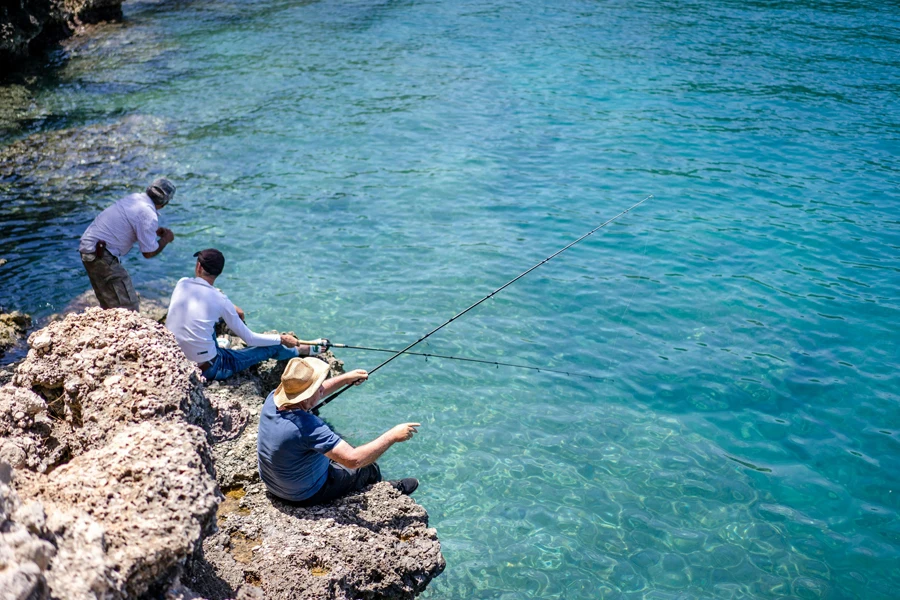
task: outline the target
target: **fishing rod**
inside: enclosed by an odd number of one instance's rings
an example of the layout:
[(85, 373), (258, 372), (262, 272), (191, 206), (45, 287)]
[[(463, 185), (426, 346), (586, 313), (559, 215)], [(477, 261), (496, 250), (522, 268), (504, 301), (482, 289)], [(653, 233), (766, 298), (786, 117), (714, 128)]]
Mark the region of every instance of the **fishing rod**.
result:
[[(642, 204), (652, 197), (652, 193), (640, 201), (619, 213), (548, 257), (544, 259), (462, 311), (458, 313), (414, 342), (396, 353), (367, 373), (370, 375), (389, 363), (415, 346), (484, 302), (541, 266), (545, 264), (557, 256)], [(320, 409), (339, 396), (354, 384), (350, 384), (333, 393), (314, 408), (313, 411), (316, 415)]]
[[(547, 372), (587, 378), (600, 381), (606, 380), (605, 378), (587, 374), (534, 366), (470, 358), (428, 353), (424, 353), (405, 351), (403, 354), (418, 356), (422, 356), (426, 358), (435, 358), (461, 361), (500, 366), (510, 367), (533, 370), (540, 372)], [(336, 348), (351, 349), (396, 354), (398, 350), (356, 346), (343, 344), (331, 343), (329, 347)]]

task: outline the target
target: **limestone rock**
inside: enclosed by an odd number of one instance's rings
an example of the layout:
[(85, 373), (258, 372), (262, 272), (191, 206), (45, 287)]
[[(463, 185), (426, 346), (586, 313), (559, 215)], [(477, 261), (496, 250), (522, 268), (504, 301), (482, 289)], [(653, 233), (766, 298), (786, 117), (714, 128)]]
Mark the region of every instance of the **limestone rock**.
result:
[(45, 575), (48, 566), (56, 552), (54, 545), (42, 537), (47, 535), (44, 526), (44, 512), (39, 503), (22, 504), (18, 495), (11, 487), (12, 470), (8, 464), (0, 462), (0, 597), (7, 598), (35, 600), (49, 599), (49, 589)]
[(258, 426), (259, 412), (262, 405), (262, 388), (257, 378), (246, 375), (239, 375), (228, 380), (220, 382), (212, 382), (205, 391), (210, 403), (218, 409), (220, 415), (229, 413), (233, 415), (230, 421), (231, 428), (226, 436), (222, 417), (217, 420), (213, 450), (216, 466), (217, 478), (222, 488), (229, 488), (238, 485), (259, 480), (256, 458), (256, 433)]
[(191, 587), (209, 598), (225, 598), (257, 587), (268, 600), (286, 599), (414, 598), (445, 566), (436, 532), (428, 526), (427, 512), (411, 498), (403, 495), (383, 481), (361, 493), (343, 498), (324, 506), (307, 508), (288, 506), (268, 496), (261, 482), (225, 491), (228, 498), (219, 508), (219, 531), (204, 540), (202, 560), (191, 567)]
[[(435, 530), (428, 527), (426, 509), (386, 484), (376, 484), (363, 492), (310, 510), (283, 505), (266, 494), (256, 471), (257, 420), (265, 396), (276, 384), (284, 365), (270, 361), (229, 381), (212, 383), (203, 391), (196, 366), (184, 357), (170, 333), (157, 323), (129, 311), (90, 308), (31, 334), (29, 356), (17, 368), (13, 380), (0, 388), (0, 598), (64, 600), (142, 598), (237, 600), (276, 598), (413, 598), (445, 568)], [(334, 371), (341, 369), (341, 362), (327, 356)], [(217, 512), (221, 485), (226, 498)], [(220, 471), (217, 486), (213, 460)]]
[[(29, 354), (17, 368), (12, 384), (0, 388), (0, 431), (16, 439), (47, 440), (26, 450), (28, 469), (43, 471), (95, 447), (102, 446), (114, 433), (128, 424), (152, 419), (181, 420), (209, 429), (213, 414), (200, 386), (199, 373), (195, 365), (184, 356), (171, 334), (160, 325), (124, 309), (103, 310), (93, 307), (83, 313), (71, 315), (29, 336)], [(30, 403), (30, 412), (23, 418), (19, 417), (21, 403)], [(46, 403), (41, 407), (35, 395)]]
[(56, 554), (45, 577), (54, 598), (126, 598), (139, 596), (155, 585), (167, 585), (180, 566), (193, 552), (202, 535), (212, 528), (219, 498), (206, 436), (201, 429), (182, 423), (147, 422), (130, 426), (120, 432), (104, 447), (87, 452), (43, 477), (24, 483), (22, 493), (40, 501), (49, 516), (45, 525), (55, 542)]

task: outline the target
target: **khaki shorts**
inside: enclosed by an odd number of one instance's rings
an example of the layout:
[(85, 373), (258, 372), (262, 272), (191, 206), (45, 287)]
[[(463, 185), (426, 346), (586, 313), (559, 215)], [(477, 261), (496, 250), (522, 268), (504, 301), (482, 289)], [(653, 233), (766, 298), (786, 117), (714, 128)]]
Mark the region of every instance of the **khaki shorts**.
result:
[(136, 311), (139, 309), (139, 299), (135, 290), (129, 274), (117, 258), (105, 249), (101, 253), (93, 254), (81, 254), (83, 264), (88, 274), (93, 289), (102, 308), (124, 308)]

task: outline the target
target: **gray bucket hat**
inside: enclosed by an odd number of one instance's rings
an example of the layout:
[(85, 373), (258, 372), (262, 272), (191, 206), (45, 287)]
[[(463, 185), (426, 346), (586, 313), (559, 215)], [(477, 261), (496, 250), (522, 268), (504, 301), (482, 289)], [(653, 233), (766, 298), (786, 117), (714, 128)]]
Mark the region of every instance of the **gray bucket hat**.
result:
[(151, 183), (146, 192), (157, 206), (165, 206), (173, 199), (176, 191), (176, 186), (168, 178), (158, 178)]

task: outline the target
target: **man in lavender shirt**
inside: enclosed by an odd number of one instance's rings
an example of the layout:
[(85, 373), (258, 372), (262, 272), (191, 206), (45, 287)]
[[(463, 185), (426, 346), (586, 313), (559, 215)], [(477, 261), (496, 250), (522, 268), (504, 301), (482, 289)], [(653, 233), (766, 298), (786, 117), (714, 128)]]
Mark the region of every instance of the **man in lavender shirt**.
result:
[(175, 185), (167, 178), (158, 178), (142, 193), (130, 194), (104, 210), (93, 220), (80, 239), (79, 250), (84, 268), (87, 272), (93, 289), (102, 308), (124, 308), (137, 311), (139, 307), (139, 299), (129, 274), (120, 261), (137, 242), (144, 257), (151, 258), (159, 254), (175, 237), (170, 229), (158, 227), (158, 211), (167, 205), (175, 195)]

